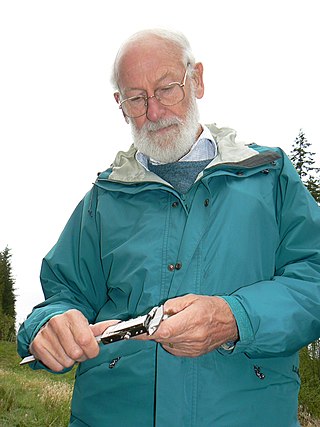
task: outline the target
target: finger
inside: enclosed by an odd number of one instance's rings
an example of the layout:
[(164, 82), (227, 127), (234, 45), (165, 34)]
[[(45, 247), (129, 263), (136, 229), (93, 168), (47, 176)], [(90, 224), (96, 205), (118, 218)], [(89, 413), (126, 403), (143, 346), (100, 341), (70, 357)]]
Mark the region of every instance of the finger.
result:
[(188, 295), (177, 297), (167, 300), (164, 304), (164, 310), (165, 314), (173, 315), (183, 310), (192, 304), (197, 297), (197, 296), (192, 294), (188, 294)]
[(148, 333), (144, 333), (142, 334), (141, 334), (134, 336), (131, 338), (130, 339), (134, 340), (138, 340), (145, 341), (154, 340), (154, 334), (150, 335), (146, 334)]
[[(69, 310), (63, 314), (52, 317), (41, 332), (46, 335), (48, 335), (48, 341), (52, 340), (53, 348), (52, 346), (48, 348), (51, 353), (60, 357), (59, 361), (63, 364), (70, 364), (68, 358), (74, 361), (83, 360), (84, 356), (89, 357), (94, 357), (99, 353), (98, 346), (88, 325), (88, 321), (80, 311), (76, 310)], [(57, 342), (58, 339), (59, 345)]]
[(170, 342), (169, 343), (165, 343), (161, 344), (164, 350), (171, 354), (175, 356), (186, 357), (190, 356), (191, 354), (184, 346), (180, 347), (179, 344)]
[(103, 334), (108, 327), (116, 324), (120, 322), (120, 320), (107, 320), (109, 321), (104, 321), (89, 325), (90, 328), (92, 332), (95, 337), (100, 335)]
[(152, 337), (157, 341), (166, 342), (177, 341), (181, 340), (182, 341), (187, 339), (188, 335), (187, 335), (191, 324), (190, 320), (189, 311), (188, 307), (183, 310), (172, 315), (161, 323), (157, 331)]
[(62, 315), (54, 316), (47, 324), (42, 332), (47, 333), (52, 341), (56, 336), (53, 349), (51, 346), (49, 350), (63, 366), (67, 367), (71, 366), (71, 359), (73, 362), (78, 362), (98, 356), (99, 351), (99, 347), (89, 327), (87, 319), (83, 315), (82, 313), (76, 310), (71, 310)]
[(175, 356), (184, 357), (197, 357), (203, 354), (202, 348), (195, 346), (191, 345), (187, 345), (184, 343), (168, 342), (170, 343), (165, 343), (161, 344), (165, 351), (169, 352), (170, 353)]
[(62, 327), (51, 332), (50, 338), (51, 342), (51, 346), (47, 349), (57, 361), (65, 367), (70, 367), (76, 362), (82, 360), (85, 354), (83, 350), (80, 345), (76, 342), (75, 338), (71, 330), (65, 327)]
[[(72, 358), (77, 361), (82, 361), (96, 357), (99, 353), (99, 347), (94, 335), (91, 329), (88, 324), (80, 330), (76, 325), (72, 325), (70, 332), (72, 333), (73, 342), (69, 345), (67, 353)], [(70, 334), (66, 333), (63, 338), (65, 338)]]
[(34, 355), (36, 359), (40, 360), (44, 365), (56, 372), (60, 371), (65, 368), (71, 367), (74, 363), (74, 360), (67, 356), (58, 339), (55, 335), (50, 335), (45, 331), (41, 331), (34, 341), (33, 342), (30, 347), (30, 352)]
[(55, 372), (59, 372), (63, 370), (63, 369), (70, 368), (74, 365), (75, 361), (68, 357), (66, 354), (63, 356), (50, 353), (47, 349), (45, 349), (40, 359), (41, 363), (50, 369)]

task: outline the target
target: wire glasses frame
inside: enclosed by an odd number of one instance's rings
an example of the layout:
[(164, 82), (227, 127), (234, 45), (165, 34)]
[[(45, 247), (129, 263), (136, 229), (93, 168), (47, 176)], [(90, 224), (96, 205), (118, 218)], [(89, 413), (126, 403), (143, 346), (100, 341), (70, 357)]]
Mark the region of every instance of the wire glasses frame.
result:
[(167, 85), (155, 89), (154, 94), (149, 96), (145, 95), (138, 95), (127, 98), (119, 102), (119, 109), (121, 109), (125, 117), (136, 118), (140, 117), (147, 113), (148, 104), (148, 100), (152, 98), (156, 98), (159, 103), (165, 106), (172, 106), (177, 104), (181, 102), (185, 97), (185, 91), (184, 89), (186, 81), (187, 74), (190, 63), (188, 63), (182, 80), (181, 82), (172, 82)]

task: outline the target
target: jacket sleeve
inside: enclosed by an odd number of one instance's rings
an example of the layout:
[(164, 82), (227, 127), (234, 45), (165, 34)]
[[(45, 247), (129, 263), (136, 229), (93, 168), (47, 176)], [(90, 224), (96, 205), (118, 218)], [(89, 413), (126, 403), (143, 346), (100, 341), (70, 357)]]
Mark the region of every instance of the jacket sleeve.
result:
[(234, 352), (243, 352), (252, 357), (270, 357), (287, 356), (294, 353), (304, 346), (320, 337), (320, 209), (301, 181), (289, 159), (284, 155), (283, 165), (279, 178), (277, 193), (277, 209), (279, 232), (279, 244), (276, 255), (275, 276), (270, 280), (258, 282), (237, 290), (232, 295), (225, 298), (229, 304), (238, 322), (240, 339), (235, 348)]
[(41, 280), (45, 301), (35, 307), (21, 327), (18, 334), (18, 352), (23, 357), (29, 354), (28, 347), (41, 327), (52, 317), (71, 309), (77, 309), (82, 312), (89, 322), (94, 322), (97, 313), (106, 300), (106, 282), (101, 262), (100, 247), (99, 225), (92, 208), (96, 191), (94, 187), (79, 204), (70, 218), (57, 243), (44, 259), (42, 263), (41, 274)]

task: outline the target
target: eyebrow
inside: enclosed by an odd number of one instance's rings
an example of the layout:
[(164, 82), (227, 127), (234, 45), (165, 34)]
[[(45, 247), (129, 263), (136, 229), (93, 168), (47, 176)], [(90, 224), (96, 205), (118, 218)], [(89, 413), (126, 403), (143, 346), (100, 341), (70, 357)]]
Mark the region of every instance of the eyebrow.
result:
[[(171, 74), (169, 71), (166, 71), (163, 75), (156, 80), (155, 83), (156, 89), (158, 86), (156, 85), (158, 85), (166, 78)], [(147, 92), (146, 89), (144, 89), (136, 87), (127, 87), (129, 88), (125, 88), (124, 93), (130, 91), (134, 91), (134, 90), (143, 92)], [(168, 83), (176, 82), (178, 80), (173, 80)]]

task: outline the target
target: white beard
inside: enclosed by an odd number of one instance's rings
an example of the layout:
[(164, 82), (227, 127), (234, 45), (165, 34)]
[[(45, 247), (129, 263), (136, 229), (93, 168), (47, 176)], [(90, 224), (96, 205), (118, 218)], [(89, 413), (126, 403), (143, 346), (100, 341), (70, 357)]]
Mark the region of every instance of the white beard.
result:
[[(196, 137), (199, 130), (199, 114), (195, 96), (192, 96), (185, 120), (176, 117), (164, 119), (154, 122), (147, 121), (142, 128), (138, 129), (132, 121), (131, 124), (131, 129), (135, 147), (146, 156), (161, 163), (172, 163), (177, 161), (189, 152), (196, 140)], [(153, 132), (172, 125), (172, 129), (166, 130), (164, 134), (153, 134)]]

